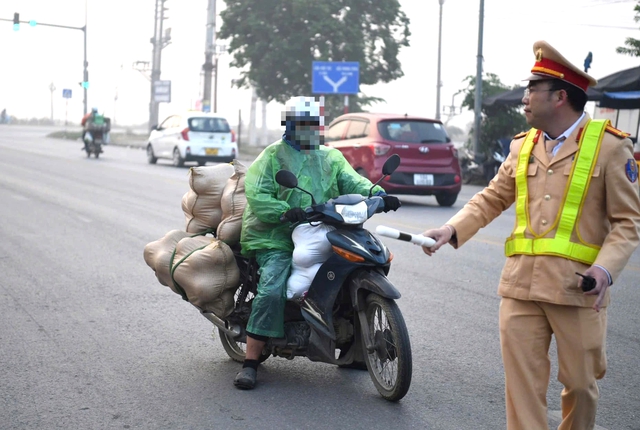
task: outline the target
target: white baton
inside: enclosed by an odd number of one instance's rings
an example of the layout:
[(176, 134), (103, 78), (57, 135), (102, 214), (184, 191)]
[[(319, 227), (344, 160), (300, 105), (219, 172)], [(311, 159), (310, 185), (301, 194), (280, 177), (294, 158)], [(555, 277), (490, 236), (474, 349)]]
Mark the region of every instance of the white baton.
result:
[(380, 225), (376, 229), (376, 233), (382, 236), (388, 237), (400, 240), (405, 241), (411, 242), (418, 245), (426, 247), (432, 247), (437, 242), (432, 238), (421, 235), (416, 235), (409, 233), (402, 232), (398, 230), (386, 226)]

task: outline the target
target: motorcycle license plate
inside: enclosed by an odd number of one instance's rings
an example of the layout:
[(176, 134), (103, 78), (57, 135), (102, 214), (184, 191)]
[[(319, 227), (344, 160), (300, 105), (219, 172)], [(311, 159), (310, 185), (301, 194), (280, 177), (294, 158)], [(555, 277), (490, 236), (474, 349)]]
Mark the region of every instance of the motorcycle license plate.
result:
[(205, 148), (205, 154), (208, 155), (214, 155), (214, 156), (218, 154), (218, 148)]
[(414, 174), (414, 185), (421, 185), (432, 186), (434, 183), (434, 176), (431, 174)]

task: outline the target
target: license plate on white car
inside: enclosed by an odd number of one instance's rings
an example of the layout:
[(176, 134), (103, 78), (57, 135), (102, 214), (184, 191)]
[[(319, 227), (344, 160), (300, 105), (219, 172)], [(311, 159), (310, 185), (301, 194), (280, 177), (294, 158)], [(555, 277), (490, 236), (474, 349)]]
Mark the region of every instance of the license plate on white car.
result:
[(206, 155), (218, 155), (218, 148), (205, 148), (205, 151)]
[(434, 183), (434, 176), (431, 174), (414, 174), (414, 185), (421, 185), (432, 186)]

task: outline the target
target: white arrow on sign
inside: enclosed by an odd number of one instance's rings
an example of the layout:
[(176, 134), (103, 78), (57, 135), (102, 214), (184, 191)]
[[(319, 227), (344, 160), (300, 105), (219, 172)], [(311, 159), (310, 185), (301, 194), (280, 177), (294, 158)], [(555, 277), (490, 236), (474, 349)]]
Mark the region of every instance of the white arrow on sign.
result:
[(333, 92), (336, 93), (338, 92), (338, 88), (345, 82), (347, 81), (347, 77), (346, 76), (342, 76), (342, 78), (336, 82), (333, 82), (326, 74), (324, 75), (323, 76), (324, 80), (328, 82), (333, 88)]

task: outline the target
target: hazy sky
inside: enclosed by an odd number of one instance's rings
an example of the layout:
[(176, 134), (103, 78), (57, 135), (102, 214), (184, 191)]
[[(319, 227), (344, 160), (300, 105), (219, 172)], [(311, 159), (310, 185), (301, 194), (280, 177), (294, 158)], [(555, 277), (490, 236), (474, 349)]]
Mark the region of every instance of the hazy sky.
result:
[[(589, 50), (594, 53), (590, 75), (600, 78), (620, 70), (637, 66), (640, 59), (616, 54), (615, 48), (622, 45), (627, 37), (640, 38), (640, 23), (634, 23), (634, 0), (485, 0), (483, 49), (484, 71), (497, 74), (507, 85), (517, 84), (528, 75), (534, 60), (532, 45), (536, 40), (545, 39), (580, 68)], [(53, 105), (55, 119), (78, 120), (82, 114), (82, 90), (78, 84), (82, 79), (83, 40), (81, 31), (23, 24), (18, 32), (13, 31), (12, 22), (0, 21), (0, 107), (19, 117), (49, 117), (51, 112), (50, 84), (54, 82)], [(151, 56), (155, 0), (87, 0), (88, 16), (89, 107), (97, 106), (120, 124), (137, 124), (147, 120), (150, 84), (142, 74), (132, 69), (134, 61), (149, 61)], [(411, 46), (402, 50), (400, 56), (405, 76), (391, 83), (360, 87), (367, 95), (385, 98), (386, 102), (374, 106), (371, 110), (404, 113), (435, 117), (436, 94), (439, 0), (399, 0), (410, 20)], [(172, 80), (172, 104), (161, 104), (160, 117), (194, 107), (202, 92), (201, 68), (204, 61), (207, 0), (168, 0), (165, 26), (172, 29), (172, 44), (162, 51), (162, 79)], [(464, 77), (476, 74), (478, 35), (479, 0), (446, 0), (443, 7), (441, 107), (451, 105), (453, 94), (463, 87)], [(19, 12), (21, 20), (34, 20), (45, 23), (82, 27), (85, 19), (85, 0), (1, 0), (0, 18), (13, 19), (13, 12)], [(218, 111), (235, 124), (241, 108), (244, 121), (248, 120), (251, 94), (249, 90), (231, 88), (231, 80), (238, 76), (237, 71), (229, 67), (230, 55), (220, 56), (218, 82)], [(269, 128), (278, 128), (280, 105), (271, 102), (268, 107)], [(452, 119), (451, 124), (463, 126), (473, 118), (469, 113)], [(64, 88), (72, 89), (73, 97), (67, 104), (61, 93)], [(218, 13), (224, 6), (223, 0), (217, 0)], [(462, 97), (458, 96), (454, 102), (459, 106)]]

